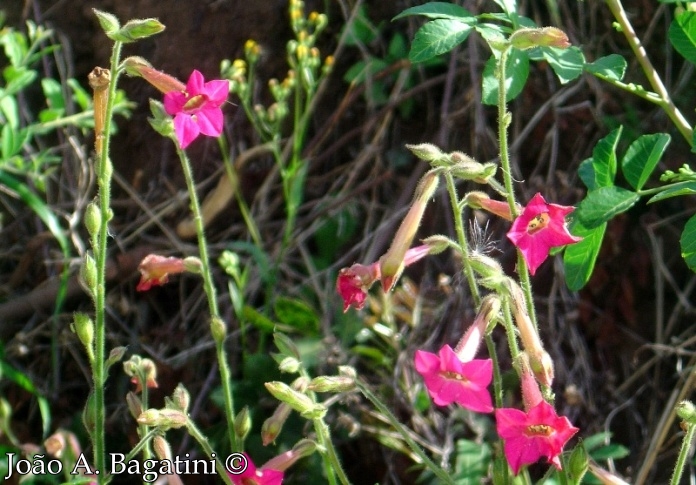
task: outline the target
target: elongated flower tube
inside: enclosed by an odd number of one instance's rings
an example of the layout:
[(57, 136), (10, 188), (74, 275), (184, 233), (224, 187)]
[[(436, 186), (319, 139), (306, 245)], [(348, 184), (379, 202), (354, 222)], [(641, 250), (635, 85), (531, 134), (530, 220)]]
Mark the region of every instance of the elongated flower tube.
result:
[(235, 485), (281, 485), (285, 472), (271, 468), (267, 468), (263, 466), (258, 469), (248, 454), (243, 453), (245, 458), (244, 463), (240, 462), (237, 466), (246, 465), (246, 468), (240, 473), (229, 473), (229, 476)]
[(405, 266), (405, 256), (412, 243), (424, 213), (428, 201), (433, 195), (437, 187), (439, 180), (438, 172), (431, 170), (424, 175), (417, 187), (412, 205), (398, 229), (387, 252), (380, 259), (381, 280), (384, 291), (390, 291), (399, 277)]

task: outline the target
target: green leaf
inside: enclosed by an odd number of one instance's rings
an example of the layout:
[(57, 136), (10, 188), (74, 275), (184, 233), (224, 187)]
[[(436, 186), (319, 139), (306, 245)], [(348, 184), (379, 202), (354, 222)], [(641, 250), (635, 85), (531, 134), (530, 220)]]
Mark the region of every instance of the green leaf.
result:
[(485, 481), (490, 463), (492, 454), (490, 448), (487, 444), (483, 444), (468, 440), (461, 439), (456, 442), (455, 464), (453, 478), (458, 485), (477, 485)]
[(4, 379), (9, 379), (22, 388), (36, 397), (43, 424), (42, 428), (43, 436), (47, 437), (51, 427), (51, 413), (49, 404), (46, 398), (40, 396), (39, 391), (28, 376), (13, 367), (4, 360), (0, 360), (0, 375)]
[(73, 95), (74, 100), (83, 111), (85, 111), (91, 107), (92, 99), (90, 94), (84, 89), (76, 79), (72, 78), (67, 80), (67, 85), (71, 88)]
[(516, 15), (517, 11), (517, 7), (516, 0), (494, 0), (496, 4), (498, 4), (504, 12), (510, 16)]
[(286, 297), (278, 297), (274, 305), (274, 312), (279, 321), (297, 331), (307, 334), (317, 334), (319, 327), (319, 317), (315, 311), (305, 303), (299, 300)]
[(242, 312), (244, 320), (250, 323), (256, 327), (256, 328), (265, 333), (273, 333), (276, 327), (275, 322), (259, 312), (255, 309), (249, 305), (245, 305)]
[(4, 95), (9, 96), (13, 95), (24, 89), (32, 83), (37, 76), (37, 72), (36, 71), (24, 68), (15, 68), (11, 66), (2, 71), (7, 82), (5, 89)]
[(15, 97), (11, 96), (0, 97), (0, 111), (4, 117), (6, 122), (10, 125), (15, 129), (19, 129), (19, 114), (17, 102)]
[(426, 61), (434, 57), (450, 51), (457, 45), (465, 41), (472, 29), (472, 25), (460, 20), (448, 19), (436, 19), (425, 24), (417, 31), (413, 40), (409, 55), (409, 59), (414, 63)]
[(592, 162), (595, 174), (595, 183), (597, 187), (607, 187), (614, 184), (617, 168), (617, 160), (616, 149), (622, 130), (622, 126), (620, 126), (598, 142), (593, 150)]
[(65, 107), (65, 102), (61, 84), (52, 78), (43, 78), (41, 81), (41, 86), (49, 108), (56, 111), (64, 111)]
[(669, 135), (664, 133), (657, 133), (659, 134), (642, 135), (631, 144), (623, 158), (621, 164), (623, 173), (627, 180), (635, 190), (641, 190), (654, 170), (658, 163), (671, 139)]
[(696, 65), (696, 12), (684, 11), (673, 19), (668, 32), (669, 39), (675, 49), (686, 59), (690, 62)]
[(586, 198), (582, 201), (576, 210), (574, 215), (585, 228), (590, 229), (597, 227), (619, 214), (626, 211), (634, 205), (640, 198), (637, 193), (615, 186), (610, 186), (606, 187), (601, 187), (588, 193)]
[(630, 454), (630, 450), (623, 445), (615, 444), (610, 444), (594, 450), (590, 455), (596, 461), (602, 461), (610, 459), (620, 459), (625, 457)]
[(576, 46), (572, 46), (568, 48), (563, 49), (552, 47), (540, 47), (544, 58), (552, 68), (562, 84), (565, 84), (577, 78), (581, 75), (585, 61), (582, 51)]
[(696, 182), (692, 181), (686, 181), (684, 182), (678, 183), (671, 186), (660, 192), (647, 201), (648, 205), (649, 204), (657, 202), (670, 198), (678, 196), (691, 195), (696, 194)]
[(120, 27), (120, 23), (116, 16), (112, 14), (102, 11), (95, 9), (93, 9), (94, 14), (96, 15), (101, 27), (107, 35), (117, 31)]
[(593, 165), (593, 158), (589, 158), (581, 162), (578, 168), (578, 175), (581, 180), (589, 191), (595, 190), (597, 187), (596, 180), (596, 176)]
[(408, 16), (419, 15), (434, 19), (472, 19), (475, 23), (475, 18), (471, 12), (455, 4), (444, 2), (432, 2), (409, 8), (403, 11), (391, 20), (396, 20)]
[(696, 272), (696, 214), (687, 221), (680, 239), (681, 252), (682, 256), (691, 270)]
[(603, 223), (592, 229), (587, 229), (578, 222), (576, 222), (569, 227), (573, 235), (583, 237), (582, 240), (574, 244), (568, 245), (565, 249), (563, 257), (566, 285), (573, 291), (579, 291), (589, 280), (591, 276), (600, 250), (607, 224)]
[(583, 68), (588, 72), (600, 78), (617, 81), (621, 81), (624, 77), (627, 65), (625, 58), (617, 54), (612, 54), (600, 58), (590, 63), (586, 63)]
[(27, 141), (29, 137), (29, 130), (25, 128), (25, 129), (15, 131), (9, 124), (5, 124), (0, 132), (0, 152), (3, 160), (7, 160), (19, 153), (23, 146)]
[[(529, 74), (529, 57), (524, 51), (518, 50), (511, 50), (507, 60), (505, 72), (506, 82), (506, 103), (515, 98), (521, 92), (525, 85)], [(498, 60), (493, 56), (491, 56), (484, 67), (482, 97), (483, 103), (487, 105), (497, 105), (498, 91), (498, 81), (495, 75)]]

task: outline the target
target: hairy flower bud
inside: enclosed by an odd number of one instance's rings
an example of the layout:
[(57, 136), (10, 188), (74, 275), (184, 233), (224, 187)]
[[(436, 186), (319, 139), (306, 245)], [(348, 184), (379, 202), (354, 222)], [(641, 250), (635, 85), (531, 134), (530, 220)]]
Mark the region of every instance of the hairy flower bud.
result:
[(93, 347), (94, 335), (94, 325), (92, 319), (87, 315), (79, 312), (74, 314), (73, 319), (73, 328), (79, 339), (84, 346), (91, 363), (94, 359)]
[(172, 455), (171, 447), (163, 436), (158, 435), (153, 438), (152, 445), (155, 454), (159, 460), (172, 460)]
[(188, 420), (186, 414), (178, 410), (168, 409), (148, 409), (139, 415), (137, 419), (138, 423), (148, 426), (157, 427), (161, 427), (166, 429), (171, 428), (177, 429), (186, 425)]
[(560, 29), (553, 27), (545, 27), (541, 28), (522, 28), (515, 31), (510, 37), (510, 42), (512, 46), (518, 49), (528, 49), (538, 47), (554, 47), (564, 49), (570, 47), (570, 43), (566, 34)]

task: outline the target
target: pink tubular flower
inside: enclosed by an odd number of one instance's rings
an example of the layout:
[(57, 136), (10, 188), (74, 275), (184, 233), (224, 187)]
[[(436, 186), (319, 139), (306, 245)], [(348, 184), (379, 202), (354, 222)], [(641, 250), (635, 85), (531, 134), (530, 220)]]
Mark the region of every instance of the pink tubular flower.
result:
[(416, 370), (422, 375), (429, 393), (435, 404), (441, 406), (445, 406), (455, 402), (466, 408), (476, 412), (489, 413), (493, 411), (492, 401), (487, 388), (492, 380), (492, 359), (475, 359), (463, 363), (449, 345), (444, 345), (437, 355), (426, 351), (416, 350), (415, 361)]
[(537, 193), (524, 209), (521, 215), (515, 219), (507, 236), (521, 252), (532, 275), (534, 275), (536, 270), (548, 257), (550, 248), (574, 243), (583, 239), (569, 234), (564, 217), (574, 210), (573, 207), (546, 203), (541, 194)]
[(200, 134), (217, 137), (221, 134), (223, 125), (223, 118), (221, 106), (226, 100), (229, 92), (229, 82), (222, 80), (214, 80), (204, 83), (204, 77), (199, 71), (194, 70), (189, 78), (184, 91), (171, 91), (164, 94), (164, 105), (166, 112), (174, 117), (174, 125), (176, 136), (183, 150)]
[(540, 457), (545, 456), (558, 470), (562, 469), (559, 456), (568, 440), (577, 432), (578, 428), (573, 427), (567, 417), (557, 415), (555, 409), (543, 399), (526, 413), (520, 410), (512, 408), (502, 408), (495, 411), (497, 431), (499, 435), (504, 441), (504, 452), (508, 462), (516, 476), (523, 465), (535, 463)]
[(278, 470), (261, 467), (262, 468), (257, 468), (249, 456), (245, 452), (246, 461), (247, 467), (242, 473), (238, 474), (229, 473), (230, 478), (235, 485), (281, 485), (283, 479), (284, 473)]
[(181, 273), (187, 270), (183, 259), (172, 257), (165, 257), (154, 254), (150, 254), (143, 259), (138, 267), (141, 274), (141, 278), (136, 288), (137, 291), (147, 291), (153, 286), (161, 286), (168, 282), (169, 274)]
[[(350, 267), (341, 269), (337, 278), (336, 287), (337, 291), (344, 301), (344, 313), (352, 306), (357, 309), (362, 309), (365, 303), (368, 290), (374, 283), (382, 278), (381, 269), (381, 263), (378, 261), (369, 265), (355, 264)], [(427, 244), (425, 244), (412, 248), (406, 251), (403, 261), (403, 266), (408, 266), (420, 260), (437, 249)]]
[(522, 466), (536, 462), (540, 457), (545, 456), (557, 469), (561, 470), (560, 456), (567, 441), (578, 431), (565, 416), (558, 416), (553, 406), (544, 400), (534, 376), (529, 366), (529, 362), (523, 359), (521, 363), (522, 370), (521, 379), (522, 395), (526, 412), (512, 408), (503, 408), (495, 410), (497, 432), (504, 441), (504, 452), (508, 462), (516, 476)]

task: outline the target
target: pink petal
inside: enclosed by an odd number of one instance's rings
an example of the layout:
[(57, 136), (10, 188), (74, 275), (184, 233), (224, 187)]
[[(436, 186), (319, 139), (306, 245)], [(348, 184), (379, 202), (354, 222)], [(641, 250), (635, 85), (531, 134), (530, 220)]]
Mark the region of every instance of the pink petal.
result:
[(220, 136), (223, 125), (223, 118), (222, 111), (218, 108), (213, 108), (211, 109), (203, 109), (198, 111), (195, 116), (201, 133), (208, 136)]
[(220, 106), (226, 101), (229, 94), (229, 82), (224, 80), (213, 80), (206, 82), (201, 93), (206, 95), (210, 103), (215, 106)]
[(179, 113), (175, 116), (174, 121), (175, 133), (182, 149), (185, 149), (199, 134), (200, 130), (198, 124), (194, 122), (190, 114)]
[(186, 87), (187, 92), (190, 98), (199, 94), (203, 94), (204, 84), (204, 78), (202, 74), (197, 70), (193, 70), (187, 82)]
[(176, 91), (166, 92), (163, 99), (164, 103), (165, 111), (170, 115), (174, 115), (182, 111), (187, 99), (184, 93)]

